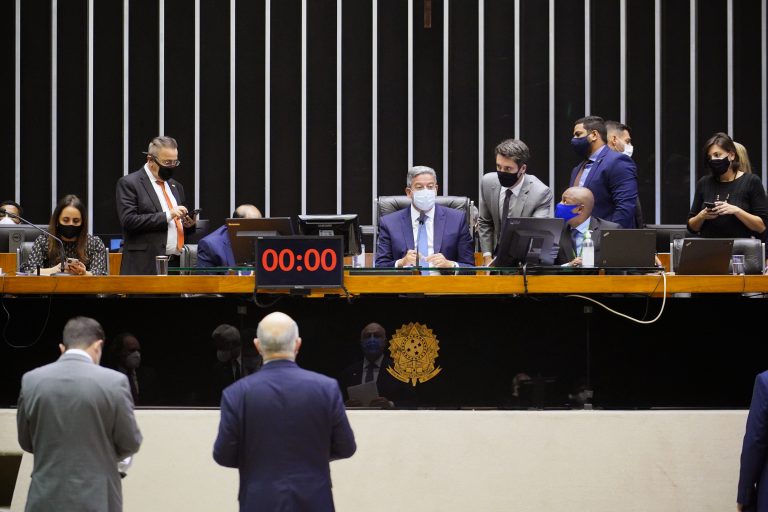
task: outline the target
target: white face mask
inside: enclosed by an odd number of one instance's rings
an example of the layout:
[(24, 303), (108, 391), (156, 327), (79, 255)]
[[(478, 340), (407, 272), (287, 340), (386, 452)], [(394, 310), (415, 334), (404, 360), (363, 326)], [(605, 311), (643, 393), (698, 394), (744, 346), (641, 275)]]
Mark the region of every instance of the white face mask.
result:
[(0, 220), (0, 224), (15, 224), (14, 220), (8, 216), (6, 215), (1, 219)]
[(419, 211), (426, 212), (430, 210), (434, 207), (436, 196), (436, 190), (424, 188), (413, 192), (412, 199), (413, 204)]
[(624, 149), (622, 152), (622, 153), (631, 158), (633, 153), (633, 146), (630, 144), (625, 144)]
[(141, 356), (139, 351), (133, 351), (126, 355), (125, 360), (125, 365), (126, 369), (133, 370), (139, 368), (141, 361)]

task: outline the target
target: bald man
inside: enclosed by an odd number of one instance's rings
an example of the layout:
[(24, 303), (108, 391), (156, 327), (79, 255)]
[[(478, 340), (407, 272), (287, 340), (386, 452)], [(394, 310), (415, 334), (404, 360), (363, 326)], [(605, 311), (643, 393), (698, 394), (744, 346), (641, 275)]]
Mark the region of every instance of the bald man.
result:
[(299, 368), (294, 361), (301, 346), (298, 327), (291, 317), (279, 312), (268, 314), (259, 324), (255, 346), (263, 358), (263, 368), (258, 372), (239, 380), (224, 390), (221, 402), (221, 417), (218, 435), (214, 446), (213, 457), (220, 465), (239, 469), (240, 481), (239, 499), (241, 512), (256, 511), (334, 511), (329, 461), (351, 457), (357, 449), (354, 436), (348, 421), (336, 380)]
[(560, 203), (556, 205), (555, 216), (564, 219), (565, 223), (561, 234), (560, 245), (556, 263), (561, 265), (566, 264), (573, 266), (582, 266), (581, 251), (584, 234), (589, 229), (592, 233), (592, 239), (595, 245), (595, 261), (598, 261), (600, 237), (599, 233), (601, 229), (622, 229), (619, 224), (601, 219), (592, 215), (595, 200), (591, 191), (584, 187), (571, 187), (564, 192)]
[[(198, 241), (197, 268), (214, 267), (234, 267), (236, 263), (234, 255), (232, 250), (228, 233), (227, 225), (225, 224)], [(249, 219), (262, 218), (262, 214), (258, 208), (251, 204), (241, 204), (233, 213), (232, 218), (245, 218)]]

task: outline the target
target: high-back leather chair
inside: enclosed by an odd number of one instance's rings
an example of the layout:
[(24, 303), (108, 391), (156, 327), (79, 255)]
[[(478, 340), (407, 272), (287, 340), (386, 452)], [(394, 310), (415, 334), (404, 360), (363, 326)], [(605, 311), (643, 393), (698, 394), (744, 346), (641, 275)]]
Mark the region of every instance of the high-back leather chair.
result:
[[(760, 239), (748, 238), (735, 238), (731, 255), (744, 255), (744, 273), (750, 275), (758, 275), (763, 273), (765, 268), (765, 245)], [(676, 269), (679, 265), (679, 260), (684, 238), (677, 238), (671, 241), (671, 253), (670, 257), (673, 264), (672, 267)], [(732, 268), (729, 263), (729, 272), (732, 272)]]
[[(438, 196), (436, 198), (436, 203), (444, 207), (453, 208), (464, 212), (473, 242), (476, 241), (476, 226), (479, 213), (477, 208), (469, 197), (465, 196)], [(374, 240), (374, 247), (373, 252), (375, 253), (381, 217), (411, 206), (411, 201), (406, 195), (399, 196), (380, 196), (375, 199)]]
[[(197, 266), (198, 244), (185, 244), (181, 251), (180, 260), (180, 266), (182, 267), (193, 268)], [(192, 271), (182, 271), (181, 274), (192, 274)]]

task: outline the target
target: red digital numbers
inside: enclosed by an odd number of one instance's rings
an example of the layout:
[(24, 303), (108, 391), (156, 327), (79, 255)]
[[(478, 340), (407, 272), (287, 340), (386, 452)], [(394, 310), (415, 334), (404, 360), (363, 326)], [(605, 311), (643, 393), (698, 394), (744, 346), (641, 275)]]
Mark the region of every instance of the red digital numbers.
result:
[[(261, 262), (261, 266), (264, 271), (269, 272), (275, 271), (279, 268), (283, 272), (290, 272), (295, 270), (296, 257), (293, 250), (287, 248), (282, 250), (278, 253), (275, 249), (269, 248), (262, 253)], [(306, 251), (303, 256), (304, 268), (309, 272), (314, 272), (320, 269), (326, 272), (334, 271), (338, 263), (336, 252), (332, 249), (326, 249), (321, 252), (317, 249), (311, 248)]]

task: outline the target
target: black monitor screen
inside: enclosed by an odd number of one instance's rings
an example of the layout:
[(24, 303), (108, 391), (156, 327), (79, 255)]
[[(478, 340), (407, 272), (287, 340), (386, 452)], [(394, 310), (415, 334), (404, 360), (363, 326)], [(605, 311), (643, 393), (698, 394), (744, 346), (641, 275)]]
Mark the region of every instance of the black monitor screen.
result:
[[(36, 238), (42, 234), (40, 231), (29, 225), (21, 224), (17, 225), (7, 224), (2, 224), (0, 227), (0, 253), (13, 253), (25, 242), (34, 242)], [(48, 230), (48, 225), (39, 225), (40, 229)]]
[(340, 215), (298, 215), (298, 221), (299, 233), (303, 235), (320, 236), (342, 236), (344, 241), (344, 255), (349, 256), (356, 255), (361, 253), (362, 235), (357, 214), (344, 214)]
[(559, 249), (559, 243), (564, 221), (559, 218), (541, 218), (522, 217), (518, 218), (509, 218), (504, 230), (501, 235), (496, 258), (492, 266), (501, 267), (513, 267), (525, 264), (536, 265), (554, 265)]
[(254, 241), (259, 237), (270, 236), (289, 236), (294, 234), (293, 225), (289, 217), (274, 217), (270, 218), (251, 219), (241, 218), (231, 218), (226, 220), (230, 242), (237, 265), (252, 265), (255, 261)]

